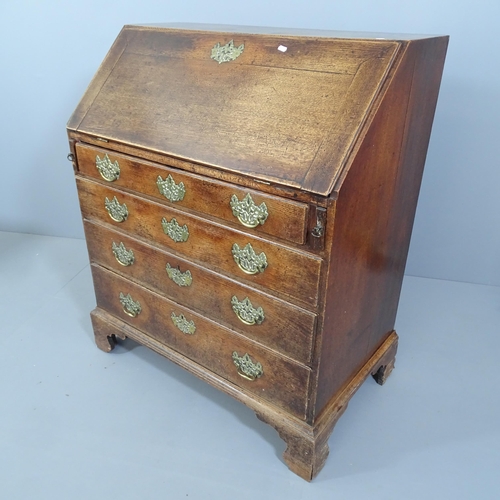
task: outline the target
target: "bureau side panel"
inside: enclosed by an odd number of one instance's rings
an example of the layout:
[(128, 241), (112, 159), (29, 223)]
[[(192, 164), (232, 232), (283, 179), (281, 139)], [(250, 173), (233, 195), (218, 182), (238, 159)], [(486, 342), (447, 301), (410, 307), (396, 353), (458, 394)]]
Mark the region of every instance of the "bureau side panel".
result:
[(320, 358), (315, 414), (319, 414), (329, 400), (339, 392), (369, 359), (394, 328), (396, 314), (421, 180), (439, 88), (448, 39), (441, 37), (409, 43), (348, 173), (339, 187), (330, 267), (327, 288), (322, 347)]

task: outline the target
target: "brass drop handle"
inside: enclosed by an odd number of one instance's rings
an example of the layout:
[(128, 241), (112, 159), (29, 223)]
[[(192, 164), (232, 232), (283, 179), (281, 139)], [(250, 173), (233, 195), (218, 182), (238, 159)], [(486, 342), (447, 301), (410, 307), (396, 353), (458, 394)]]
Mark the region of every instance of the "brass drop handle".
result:
[(118, 262), (120, 264), (124, 266), (129, 266), (133, 264), (135, 260), (133, 249), (127, 250), (125, 246), (122, 241), (117, 245), (113, 240), (112, 245), (112, 250), (113, 254)]
[(141, 313), (142, 309), (140, 304), (138, 301), (134, 301), (130, 295), (130, 294), (125, 295), (120, 291), (119, 299), (125, 313), (132, 317), (136, 317)]
[(127, 206), (125, 203), (121, 204), (119, 202), (115, 195), (111, 201), (106, 197), (104, 205), (106, 210), (109, 214), (110, 218), (116, 222), (123, 222), (127, 219), (129, 214)]
[(264, 272), (268, 265), (266, 256), (264, 252), (257, 254), (249, 242), (242, 250), (238, 244), (234, 243), (232, 249), (232, 254), (235, 261), (239, 268), (246, 274), (255, 274)]
[(161, 176), (157, 176), (157, 186), (160, 193), (171, 202), (183, 201), (186, 191), (185, 187), (183, 182), (176, 183), (170, 174), (163, 180)]
[(230, 201), (230, 205), (233, 214), (243, 226), (250, 228), (254, 228), (259, 225), (263, 225), (268, 217), (268, 210), (266, 205), (263, 201), (259, 207), (253, 200), (250, 194), (248, 192), (241, 202), (234, 193)]
[(181, 272), (180, 269), (172, 267), (167, 261), (166, 267), (166, 271), (169, 278), (176, 284), (181, 287), (187, 287), (191, 286), (193, 279), (190, 271), (186, 270), (185, 272)]
[(260, 324), (264, 321), (265, 317), (262, 307), (254, 308), (248, 297), (246, 297), (243, 301), (239, 301), (237, 297), (233, 296), (231, 300), (231, 305), (233, 310), (240, 321), (247, 325), (251, 325)]
[(251, 359), (247, 352), (241, 358), (235, 350), (232, 354), (232, 358), (234, 363), (238, 370), (238, 374), (243, 378), (250, 381), (253, 381), (262, 376), (264, 372), (262, 366), (260, 362), (254, 363)]
[(229, 62), (234, 60), (241, 55), (244, 49), (244, 44), (237, 46), (234, 45), (234, 40), (230, 40), (229, 42), (224, 45), (221, 45), (220, 42), (216, 43), (211, 50), (211, 59), (215, 60), (220, 64)]
[(177, 328), (182, 332), (189, 335), (193, 335), (196, 331), (196, 327), (194, 321), (186, 319), (182, 313), (177, 316), (175, 312), (171, 312), (171, 317), (172, 321)]
[(118, 161), (111, 162), (111, 161), (107, 153), (102, 159), (96, 154), (96, 167), (101, 176), (108, 182), (112, 182), (118, 180), (120, 175), (120, 167)]
[(187, 225), (180, 226), (175, 218), (172, 218), (170, 222), (164, 217), (161, 222), (163, 229), (164, 233), (168, 235), (174, 242), (186, 242), (189, 236), (189, 231)]

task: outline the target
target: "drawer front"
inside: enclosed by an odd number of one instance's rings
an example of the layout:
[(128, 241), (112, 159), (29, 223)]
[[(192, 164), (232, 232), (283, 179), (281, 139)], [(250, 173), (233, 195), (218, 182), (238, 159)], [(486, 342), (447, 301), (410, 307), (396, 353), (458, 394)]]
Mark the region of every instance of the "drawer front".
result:
[[(92, 181), (77, 178), (77, 182), (81, 207), (84, 218), (98, 220), (116, 225), (119, 229), (169, 248), (175, 252), (217, 269), (230, 273), (239, 280), (294, 297), (307, 304), (315, 306), (317, 302), (320, 272), (322, 262), (319, 257), (252, 236), (154, 202), (148, 201), (134, 195), (116, 190)], [(116, 203), (110, 210), (109, 204)]]
[(258, 342), (289, 356), (298, 361), (307, 364), (311, 361), (313, 336), (316, 315), (203, 268), (191, 262), (145, 244), (120, 232), (86, 221), (84, 225), (91, 260), (125, 275), (163, 294), (177, 302), (196, 310)]
[(222, 182), (199, 176), (106, 150), (77, 143), (76, 149), (79, 171), (85, 174), (106, 182), (157, 198), (178, 208), (187, 208), (232, 222), (250, 233), (264, 233), (299, 244), (305, 244), (308, 215), (308, 205), (246, 189)]
[(306, 414), (306, 404), (310, 370), (284, 358), (274, 355), (266, 349), (197, 314), (190, 310), (98, 266), (93, 263), (92, 268), (98, 306), (117, 317), (217, 374), (263, 399), (268, 401), (289, 411), (299, 418), (304, 419)]

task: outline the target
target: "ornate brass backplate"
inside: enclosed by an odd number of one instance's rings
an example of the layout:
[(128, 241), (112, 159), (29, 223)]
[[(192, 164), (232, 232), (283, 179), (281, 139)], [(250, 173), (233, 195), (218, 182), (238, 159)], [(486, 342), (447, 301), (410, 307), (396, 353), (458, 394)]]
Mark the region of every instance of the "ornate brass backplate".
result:
[(120, 174), (120, 169), (118, 161), (111, 162), (111, 161), (107, 153), (102, 160), (97, 154), (96, 157), (96, 167), (100, 174), (106, 181), (111, 182), (115, 181), (119, 178)]
[(122, 241), (117, 245), (113, 240), (112, 245), (112, 251), (116, 259), (121, 265), (125, 266), (129, 266), (133, 264), (135, 260), (134, 252), (130, 249), (128, 251)]
[(189, 236), (189, 233), (187, 225), (180, 226), (174, 217), (170, 222), (165, 218), (163, 218), (161, 223), (164, 231), (174, 242), (186, 242)]
[(105, 207), (111, 219), (117, 222), (121, 222), (125, 221), (128, 217), (128, 211), (126, 203), (120, 204), (115, 195), (111, 201), (106, 197), (105, 200)]
[(251, 381), (261, 377), (263, 374), (263, 368), (260, 362), (254, 363), (251, 359), (247, 352), (241, 358), (235, 350), (232, 354), (232, 358), (234, 363), (238, 370), (238, 374), (244, 378)]
[(171, 314), (171, 318), (175, 326), (183, 333), (191, 335), (195, 333), (196, 327), (193, 321), (188, 321), (182, 313), (178, 317), (173, 311)]
[(241, 202), (234, 193), (230, 201), (230, 205), (234, 216), (237, 217), (241, 224), (249, 228), (253, 228), (261, 224), (262, 226), (269, 216), (266, 204), (264, 202), (257, 206), (248, 192)]
[(171, 267), (171, 266), (168, 262), (166, 265), (166, 271), (169, 278), (175, 283), (179, 286), (183, 287), (184, 286), (190, 286), (192, 283), (192, 276), (190, 271), (181, 272), (180, 269)]
[(247, 274), (255, 274), (263, 272), (267, 267), (267, 257), (263, 251), (258, 256), (249, 242), (242, 250), (238, 244), (234, 243), (232, 249), (232, 254), (235, 261), (240, 269)]
[(245, 324), (249, 325), (260, 324), (264, 321), (265, 317), (262, 307), (254, 308), (248, 297), (246, 297), (241, 303), (236, 296), (233, 296), (231, 300), (232, 309), (240, 320)]
[(169, 201), (174, 202), (182, 201), (186, 192), (185, 187), (183, 182), (176, 184), (174, 180), (170, 174), (164, 181), (161, 176), (158, 176), (157, 181), (157, 186), (160, 193), (161, 194), (166, 197)]
[(218, 62), (219, 64), (232, 61), (241, 55), (244, 49), (244, 44), (239, 45), (241, 46), (236, 47), (233, 40), (230, 40), (226, 45), (221, 46), (219, 42), (212, 48), (211, 53), (211, 58)]
[(130, 295), (130, 294), (125, 295), (120, 291), (119, 298), (121, 304), (122, 304), (124, 312), (130, 316), (135, 317), (141, 313), (142, 309), (140, 304), (138, 301), (134, 301)]

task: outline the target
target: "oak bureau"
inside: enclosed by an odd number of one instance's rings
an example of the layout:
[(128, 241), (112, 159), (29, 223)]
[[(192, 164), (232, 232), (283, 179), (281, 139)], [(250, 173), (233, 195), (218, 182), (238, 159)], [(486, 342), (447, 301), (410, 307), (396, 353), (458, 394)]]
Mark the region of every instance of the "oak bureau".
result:
[(91, 315), (97, 346), (109, 352), (117, 340), (129, 337), (154, 350), (253, 409), (259, 418), (275, 427), (287, 445), (283, 458), (292, 471), (309, 481), (321, 470), (328, 453), (328, 438), (352, 395), (370, 374), (382, 385), (393, 368), (398, 339), (394, 324), (420, 184), (438, 94), (448, 38), (176, 24), (170, 25), (124, 26), (68, 123), (68, 133), (98, 305)]

